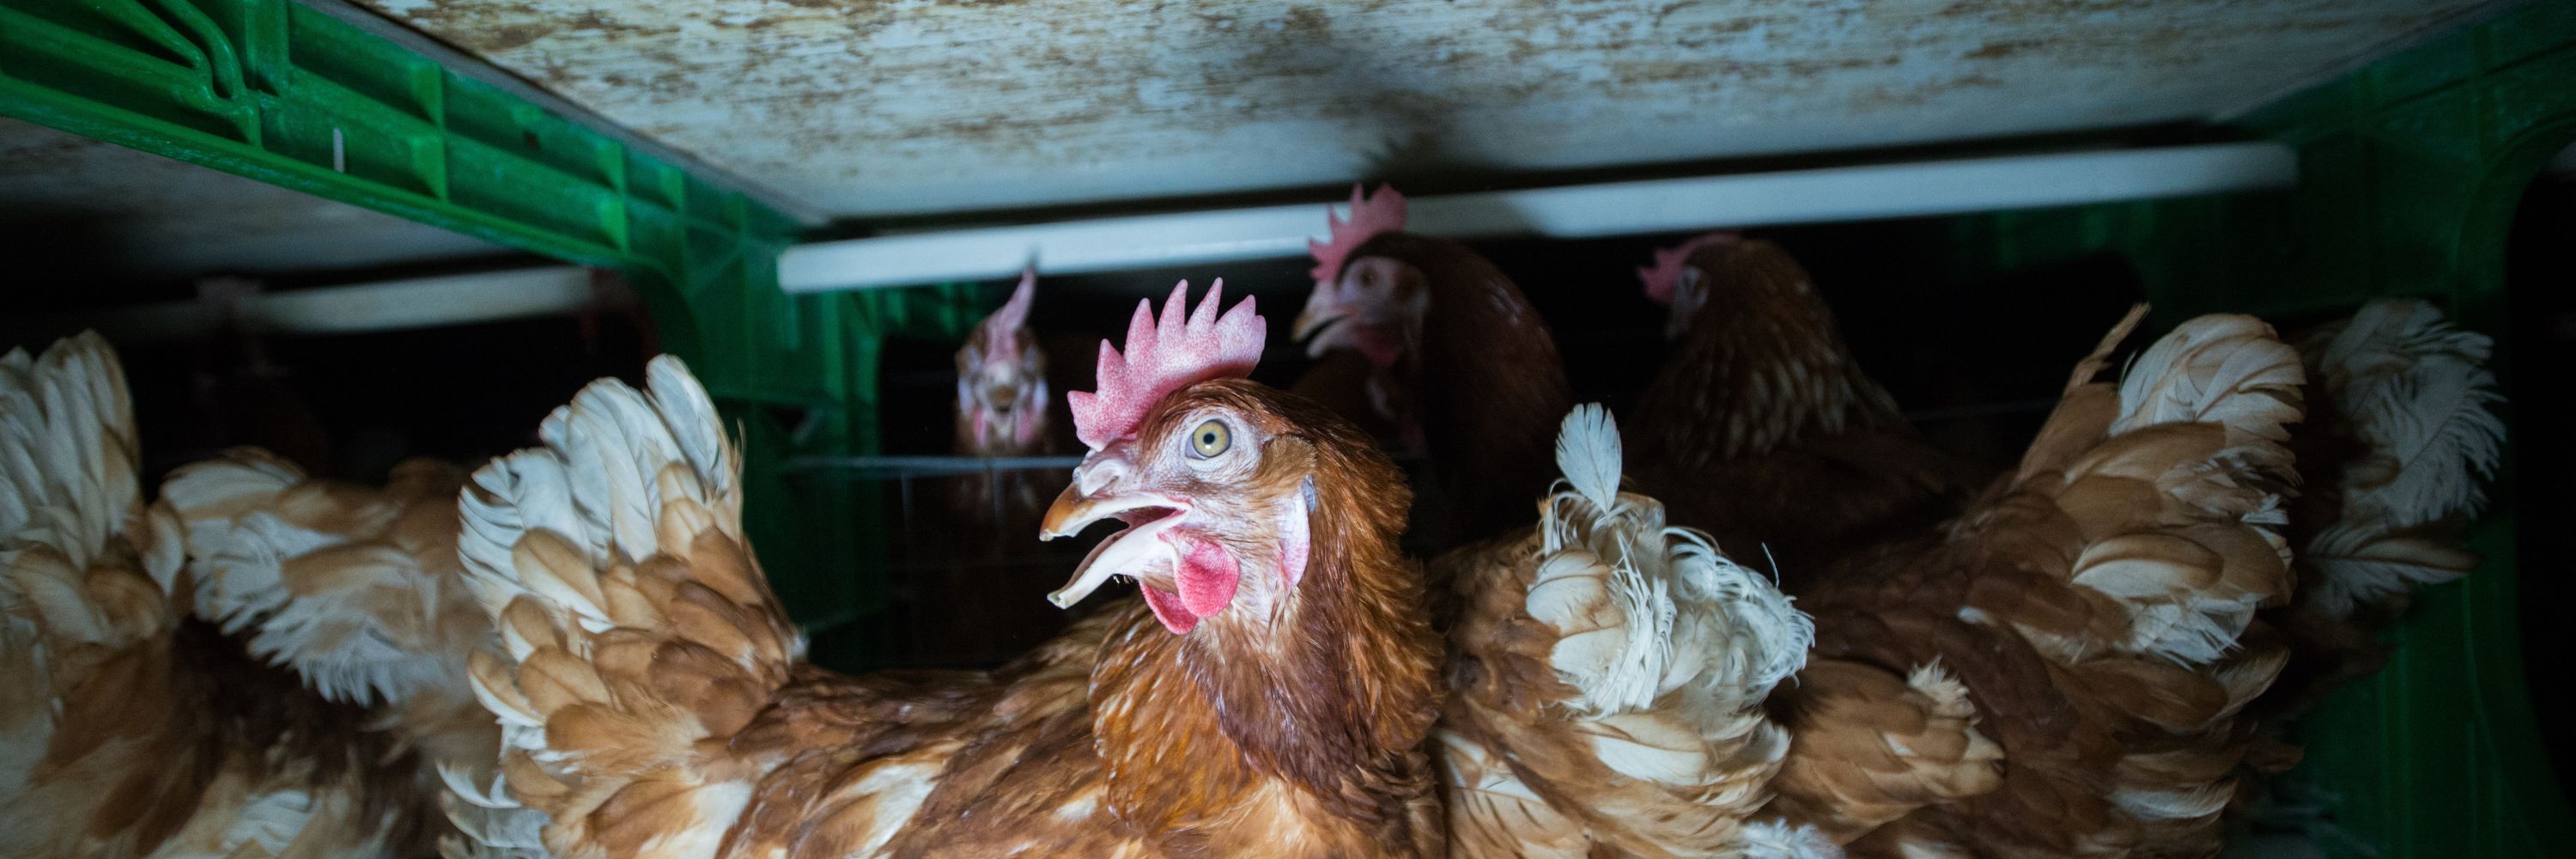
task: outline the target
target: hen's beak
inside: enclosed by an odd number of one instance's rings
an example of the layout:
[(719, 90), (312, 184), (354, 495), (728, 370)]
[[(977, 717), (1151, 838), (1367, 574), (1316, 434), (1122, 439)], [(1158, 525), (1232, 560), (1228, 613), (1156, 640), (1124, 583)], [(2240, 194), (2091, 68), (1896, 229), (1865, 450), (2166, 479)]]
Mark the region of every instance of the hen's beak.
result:
[(1096, 521), (1116, 517), (1130, 526), (1109, 537), (1091, 551), (1067, 585), (1047, 597), (1051, 603), (1065, 609), (1087, 597), (1113, 575), (1124, 573), (1141, 579), (1169, 577), (1177, 563), (1168, 544), (1156, 538), (1189, 510), (1187, 504), (1160, 494), (1134, 488), (1133, 469), (1124, 459), (1113, 454), (1095, 453), (1076, 471), (1075, 480), (1047, 510), (1041, 523), (1041, 541), (1074, 535)]
[(1082, 495), (1078, 486), (1069, 486), (1053, 503), (1043, 516), (1039, 538), (1043, 541), (1074, 535), (1090, 524), (1106, 517), (1107, 513), (1102, 510), (1103, 500)]
[[(1292, 339), (1302, 341), (1349, 315), (1349, 310), (1333, 298), (1333, 284), (1318, 283), (1300, 314), (1295, 320), (1292, 329)], [(1318, 344), (1309, 344), (1310, 354), (1319, 352)]]

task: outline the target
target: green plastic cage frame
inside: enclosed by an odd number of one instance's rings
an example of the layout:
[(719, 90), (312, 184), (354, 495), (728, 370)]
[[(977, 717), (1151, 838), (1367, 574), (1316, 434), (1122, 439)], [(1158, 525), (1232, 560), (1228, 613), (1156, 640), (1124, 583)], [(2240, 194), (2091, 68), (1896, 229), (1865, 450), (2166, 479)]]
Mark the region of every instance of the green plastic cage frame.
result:
[[(0, 113), (575, 262), (621, 270), (637, 285), (664, 345), (692, 362), (745, 437), (747, 500), (768, 570), (826, 659), (858, 666), (880, 652), (864, 620), (885, 610), (878, 556), (884, 510), (843, 484), (795, 480), (784, 466), (793, 455), (877, 454), (876, 355), (885, 336), (962, 336), (987, 291), (961, 286), (794, 297), (777, 289), (777, 255), (796, 238), (794, 222), (723, 186), (291, 0), (0, 0)], [(2499, 333), (2504, 313), (2504, 240), (2523, 187), (2576, 135), (2576, 4), (2536, 4), (2412, 49), (2258, 111), (2242, 124), (2299, 149), (2302, 177), (2295, 190), (1949, 218), (1955, 267), (1965, 272), (1998, 272), (2091, 252), (2116, 251), (2134, 263), (2165, 321), (2207, 309), (2289, 315), (2334, 309), (2386, 294), (2441, 297), (2467, 326)], [(2566, 795), (2538, 749), (2540, 729), (2524, 687), (2516, 617), (2515, 513), (2509, 488), (2473, 538), (2488, 560), (2467, 582), (2428, 590), (2393, 638), (2404, 646), (2379, 676), (2338, 694), (2304, 724), (2308, 772), (2343, 791), (2334, 816), (2361, 844), (2325, 844), (2334, 855), (2536, 857), (2576, 840)]]

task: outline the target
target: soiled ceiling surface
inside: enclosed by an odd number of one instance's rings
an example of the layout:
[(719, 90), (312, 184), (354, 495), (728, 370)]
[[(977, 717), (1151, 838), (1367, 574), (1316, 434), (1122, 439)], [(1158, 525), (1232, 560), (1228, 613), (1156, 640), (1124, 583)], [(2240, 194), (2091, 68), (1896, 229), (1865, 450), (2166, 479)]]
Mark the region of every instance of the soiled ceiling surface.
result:
[(1384, 3), (828, 0), (359, 0), (361, 4), (496, 63), (607, 117), (773, 191), (839, 216), (875, 216), (1000, 209), (1337, 184), (1399, 164), (1414, 170), (1557, 170), (1942, 141), (2199, 119), (2261, 103), (2491, 5), (2487, 0), (1680, 0), (1676, 2), (1543, 2), (1524, 0)]

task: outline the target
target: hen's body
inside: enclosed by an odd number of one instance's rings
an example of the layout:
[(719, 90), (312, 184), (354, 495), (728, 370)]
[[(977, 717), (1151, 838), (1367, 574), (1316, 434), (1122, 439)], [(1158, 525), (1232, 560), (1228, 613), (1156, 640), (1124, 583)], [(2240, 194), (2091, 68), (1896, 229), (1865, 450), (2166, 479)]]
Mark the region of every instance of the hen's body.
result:
[(16, 856), (145, 856), (420, 855), (437, 832), (434, 773), (402, 739), (372, 729), (372, 713), (313, 692), (288, 670), (259, 664), (237, 640), (187, 616), (195, 573), (184, 573), (179, 520), (166, 508), (144, 508), (135, 472), (136, 437), (121, 371), (104, 341), (88, 334), (58, 344), (37, 360), (16, 351), (0, 363), (0, 460), (9, 466), (0, 505), (0, 599), (7, 629), (0, 641), (0, 681), (13, 691), (0, 708), (0, 853)]
[(424, 820), (450, 844), (458, 834), (490, 830), (529, 833), (539, 821), (522, 812), (459, 809), (439, 784), (440, 776), (480, 783), (494, 776), (501, 731), (473, 695), (467, 672), (467, 654), (489, 642), (493, 628), (468, 589), (457, 553), (457, 496), (466, 474), (450, 463), (415, 459), (396, 466), (386, 486), (365, 486), (309, 477), (297, 466), (257, 449), (243, 448), (179, 469), (162, 485), (160, 507), (174, 513), (184, 532), (194, 583), (194, 613), (243, 638), (251, 656), (300, 677), (304, 686), (361, 714), (367, 730), (391, 749), (420, 759), (418, 800), (401, 811)]
[[(1046, 356), (1026, 323), (1033, 299), (1034, 273), (1029, 273), (1006, 304), (975, 326), (954, 358), (958, 376), (952, 447), (957, 456), (984, 458), (1049, 456), (1058, 451), (1049, 427), (1051, 405)], [(950, 481), (950, 512), (964, 522), (981, 525), (991, 535), (1020, 539), (1033, 532), (1037, 519), (1062, 482), (1016, 470), (958, 476)]]
[(1556, 476), (1551, 466), (1555, 420), (1573, 406), (1561, 359), (1543, 320), (1507, 276), (1462, 245), (1444, 240), (1401, 235), (1381, 238), (1361, 250), (1411, 260), (1427, 274), (1430, 302), (1406, 399), (1418, 413), (1428, 453), (1457, 493), (1463, 536), (1481, 538), (1528, 521), (1528, 500), (1544, 493)]
[[(1426, 803), (1351, 802), (1390, 789), (1424, 788), (1401, 783), (1427, 775), (1408, 766), (1373, 775), (1388, 783), (1359, 786), (1352, 796), (1316, 796), (1225, 749), (1227, 733), (1259, 729), (1252, 724), (1228, 726), (1203, 706), (1189, 669), (1212, 669), (1161, 628), (1140, 601), (1128, 600), (1086, 619), (1030, 656), (992, 672), (900, 672), (856, 678), (802, 666), (777, 693), (774, 704), (726, 743), (735, 764), (766, 772), (752, 782), (739, 836), (717, 856), (998, 855), (1037, 850), (1080, 856), (1297, 856), (1434, 855), (1438, 837)], [(1104, 731), (1093, 724), (1093, 688), (1135, 722)], [(1366, 825), (1317, 827), (1310, 818), (1348, 815)]]
[[(1434, 715), (1437, 647), (1424, 621), (1418, 572), (1394, 549), (1405, 499), (1399, 475), (1355, 430), (1308, 403), (1223, 377), (1138, 401), (1131, 390), (1095, 400), (1154, 410), (1131, 429), (1108, 431), (1058, 510), (1098, 508), (1108, 488), (1172, 461), (1158, 455), (1198, 415), (1227, 414), (1256, 471), (1189, 491), (1230, 496), (1201, 519), (1171, 508), (1120, 507), (1131, 527), (1094, 552), (1094, 559), (1156, 557), (1147, 528), (1190, 541), (1189, 569), (1219, 569), (1211, 557), (1241, 558), (1241, 579), (1218, 601), (1184, 575), (1180, 603), (1114, 605), (1009, 667), (991, 673), (910, 673), (848, 678), (801, 663), (801, 647), (741, 537), (738, 463), (703, 392), (675, 360), (651, 365), (651, 397), (606, 380), (545, 422), (546, 449), (523, 451), (476, 474), (462, 554), (501, 630), (508, 658), (476, 660), (476, 684), (510, 736), (501, 797), (550, 814), (543, 845), (560, 853), (669, 856), (999, 855), (1022, 851), (1105, 856), (1436, 856), (1443, 838), (1423, 739)], [(1223, 320), (1226, 354), (1258, 355), (1258, 318)], [(1093, 584), (1115, 571), (1168, 589), (1181, 570), (1084, 565)], [(1312, 509), (1312, 550), (1270, 555), (1270, 524), (1301, 535)], [(1130, 349), (1148, 353), (1156, 323), (1140, 309)], [(1179, 311), (1167, 305), (1164, 355), (1183, 347)], [(1135, 381), (1104, 368), (1103, 383)]]
[(1788, 736), (1762, 712), (1763, 698), (1803, 662), (1811, 630), (1771, 582), (1719, 554), (1699, 531), (1664, 525), (1663, 509), (1653, 498), (1618, 491), (1621, 457), (1616, 431), (1594, 406), (1568, 417), (1557, 456), (1571, 487), (1548, 498), (1534, 532), (1451, 553), (1433, 562), (1437, 573), (1454, 580), (1461, 613), (1450, 634), (1449, 682), (1453, 693), (1438, 728), (1453, 847), (1458, 856), (1807, 856), (1832, 852), (1803, 833), (1748, 823), (1788, 748)]
[(1962, 518), (1935, 532), (1853, 556), (1800, 600), (1814, 614), (1818, 637), (1808, 670), (1773, 701), (1796, 738), (1772, 809), (1820, 827), (1859, 856), (2185, 856), (2215, 853), (2218, 822), (2253, 727), (2239, 710), (2273, 680), (2287, 655), (2253, 613), (2289, 595), (2288, 551), (2277, 530), (2291, 470), (2287, 425), (2301, 418), (2297, 356), (2257, 320), (2209, 316), (2186, 324), (2140, 357), (2119, 388), (2092, 382), (2134, 315), (2077, 371), (2064, 399), (2016, 471), (2002, 477)]
[(1641, 489), (1668, 504), (1673, 520), (1709, 530), (1720, 546), (1740, 555), (1770, 554), (1788, 591), (1801, 594), (1819, 572), (1845, 551), (1921, 530), (1956, 512), (1969, 485), (1960, 466), (1913, 431), (1887, 392), (1865, 374), (1843, 342), (1835, 321), (1805, 271), (1774, 244), (1759, 240), (1730, 240), (1699, 245), (1682, 264), (1697, 272), (1682, 289), (1697, 291), (1674, 306), (1688, 321), (1673, 353), (1642, 396), (1629, 433)]
[(1289, 389), (1290, 393), (1309, 399), (1354, 423), (1375, 438), (1396, 443), (1401, 448), (1421, 445), (1419, 424), (1404, 424), (1411, 410), (1397, 397), (1392, 376), (1374, 365), (1357, 350), (1337, 349), (1316, 357), (1314, 362)]

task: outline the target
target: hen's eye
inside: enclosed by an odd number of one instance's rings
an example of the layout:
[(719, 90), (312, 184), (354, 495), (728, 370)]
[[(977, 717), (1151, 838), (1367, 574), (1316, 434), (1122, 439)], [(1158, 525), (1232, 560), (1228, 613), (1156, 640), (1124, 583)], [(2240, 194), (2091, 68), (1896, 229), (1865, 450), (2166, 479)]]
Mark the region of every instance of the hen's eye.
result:
[(1224, 453), (1230, 446), (1230, 431), (1224, 423), (1212, 419), (1204, 422), (1191, 432), (1189, 441), (1191, 450), (1198, 458), (1210, 458)]

